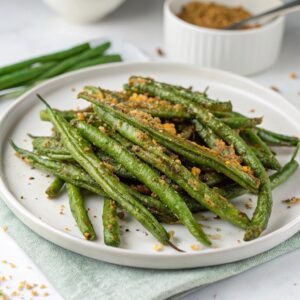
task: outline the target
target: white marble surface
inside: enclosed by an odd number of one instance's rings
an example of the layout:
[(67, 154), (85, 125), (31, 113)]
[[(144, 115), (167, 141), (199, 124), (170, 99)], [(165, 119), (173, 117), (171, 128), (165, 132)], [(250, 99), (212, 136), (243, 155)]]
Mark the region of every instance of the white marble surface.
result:
[[(117, 11), (99, 23), (87, 25), (79, 25), (66, 22), (46, 8), (40, 0), (0, 0), (0, 36), (1, 40), (0, 55), (0, 65), (12, 62), (49, 51), (65, 48), (70, 45), (103, 36), (113, 36), (124, 39), (137, 45), (153, 59), (160, 59), (156, 53), (156, 48), (163, 46), (162, 27), (162, 0), (129, 0)], [(254, 299), (275, 300), (280, 299), (295, 300), (300, 298), (300, 250), (298, 250), (237, 276), (210, 285), (184, 298), (185, 300), (200, 299), (210, 299), (231, 300), (240, 299), (247, 300)], [(288, 75), (291, 72), (297, 72), (300, 78), (300, 14), (289, 17), (282, 53), (278, 62), (266, 72), (253, 76), (252, 79), (267, 87), (272, 86), (277, 86), (287, 99), (300, 109), (300, 80), (291, 80)], [(47, 299), (59, 300), (59, 297), (34, 266), (32, 262), (28, 262), (24, 254), (4, 233), (0, 233), (0, 260), (4, 259), (15, 262), (24, 262), (24, 266), (29, 265), (33, 266), (31, 281), (46, 284), (50, 295)], [(16, 286), (22, 279), (22, 270), (21, 263), (17, 275), (9, 281), (11, 286)], [(10, 105), (10, 101), (0, 103), (0, 117)], [(12, 270), (0, 266), (0, 275)], [(24, 299), (28, 299), (30, 294), (26, 294)]]

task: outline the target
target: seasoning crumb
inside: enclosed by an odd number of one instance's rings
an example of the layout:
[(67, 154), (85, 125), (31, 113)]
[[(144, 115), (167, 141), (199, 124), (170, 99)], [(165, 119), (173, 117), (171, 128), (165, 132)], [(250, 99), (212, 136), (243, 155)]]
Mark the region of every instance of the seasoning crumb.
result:
[(35, 178), (31, 176), (30, 178), (29, 176), (29, 180), (34, 180)]
[(16, 297), (20, 295), (17, 291), (13, 291), (11, 294), (12, 297)]
[(215, 240), (220, 240), (222, 236), (219, 234), (211, 234), (207, 235), (212, 239)]
[(289, 78), (294, 80), (297, 79), (297, 74), (294, 72), (290, 72), (289, 74)]
[(216, 230), (217, 232), (221, 232), (223, 230), (221, 228), (217, 227)]
[(48, 291), (47, 293), (46, 291), (43, 295), (44, 297), (48, 297), (49, 295)]
[(270, 88), (274, 91), (278, 93), (280, 93), (280, 89), (279, 88), (275, 86), (271, 86)]
[(131, 231), (127, 228), (127, 229), (124, 230), (127, 232)]
[(10, 267), (12, 268), (16, 268), (16, 265), (12, 263), (9, 263)]
[(164, 247), (163, 246), (162, 244), (155, 244), (153, 247), (154, 250), (157, 251), (162, 251)]
[(67, 227), (63, 229), (66, 231), (69, 232), (72, 231)]
[(37, 291), (33, 290), (32, 289), (31, 294), (33, 297), (34, 297), (39, 295)]
[(73, 92), (77, 91), (76, 90), (76, 88), (72, 87), (71, 90)]
[(165, 56), (165, 55), (164, 51), (160, 48), (159, 47), (157, 48), (156, 49), (157, 56), (158, 55), (162, 57)]
[(246, 201), (244, 205), (246, 209), (251, 209), (253, 207), (251, 202), (249, 201), (247, 201), (247, 203)]
[(194, 251), (198, 251), (203, 249), (201, 245), (197, 244), (193, 244), (189, 247)]
[(40, 289), (44, 289), (48, 287), (47, 286), (43, 284), (41, 284), (40, 287)]
[(252, 113), (255, 113), (256, 111), (257, 110), (253, 108), (249, 110), (251, 114)]
[(294, 197), (293, 197), (290, 199), (283, 200), (281, 201), (285, 204), (288, 204), (289, 206), (291, 205), (295, 205), (299, 203), (300, 203), (300, 198)]
[(2, 230), (5, 232), (9, 231), (8, 230), (8, 225), (7, 227), (6, 225), (2, 227)]
[(241, 243), (241, 240), (237, 240), (237, 243)]

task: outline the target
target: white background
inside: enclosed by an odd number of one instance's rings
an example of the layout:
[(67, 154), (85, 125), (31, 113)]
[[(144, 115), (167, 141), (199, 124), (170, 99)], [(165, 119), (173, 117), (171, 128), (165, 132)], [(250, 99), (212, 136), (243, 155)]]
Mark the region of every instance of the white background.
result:
[[(8, 63), (54, 50), (66, 48), (71, 45), (103, 36), (113, 36), (131, 42), (140, 48), (154, 60), (162, 59), (157, 56), (156, 49), (163, 46), (162, 19), (162, 0), (127, 0), (122, 7), (104, 20), (95, 24), (83, 25), (68, 23), (57, 16), (44, 6), (41, 0), (0, 0), (0, 66)], [(208, 299), (233, 300), (237, 299), (292, 300), (300, 299), (300, 250), (298, 250), (244, 273), (208, 286), (184, 298), (185, 300), (200, 299)], [(284, 96), (297, 107), (300, 108), (300, 80), (291, 80), (288, 75), (291, 72), (297, 72), (300, 78), (300, 14), (289, 17), (283, 45), (283, 50), (279, 60), (273, 67), (264, 73), (252, 76), (253, 80), (267, 87), (274, 86), (278, 87)], [(0, 284), (0, 289), (4, 290), (9, 294), (18, 287), (19, 282), (26, 279), (32, 283), (45, 284), (48, 288), (44, 290), (36, 289), (41, 295), (45, 292), (51, 293), (48, 298), (40, 297), (34, 297), (34, 299), (60, 299), (59, 297), (34, 266), (24, 255), (12, 240), (8, 239), (7, 234), (0, 230), (0, 276), (14, 275), (12, 279)], [(7, 101), (0, 103), (0, 117), (11, 103)], [(15, 263), (16, 268), (12, 268), (8, 265), (1, 263), (2, 259)], [(23, 292), (24, 299), (31, 299), (30, 291)], [(28, 266), (33, 267), (29, 271)]]

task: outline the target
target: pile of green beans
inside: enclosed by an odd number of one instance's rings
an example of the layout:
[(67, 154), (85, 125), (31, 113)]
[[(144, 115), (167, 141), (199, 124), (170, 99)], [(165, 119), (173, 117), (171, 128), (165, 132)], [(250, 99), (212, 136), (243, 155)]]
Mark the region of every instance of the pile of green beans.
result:
[[(197, 241), (208, 247), (212, 245), (209, 236), (197, 221), (196, 215), (208, 210), (225, 221), (245, 230), (245, 241), (258, 237), (266, 227), (271, 213), (272, 201), (271, 191), (283, 183), (296, 172), (299, 166), (295, 158), (298, 151), (299, 142), (297, 138), (269, 131), (258, 126), (262, 123), (262, 118), (249, 118), (232, 110), (232, 103), (209, 99), (206, 94), (189, 89), (160, 82), (147, 78), (132, 76), (122, 92), (115, 92), (91, 86), (85, 87), (78, 97), (86, 100), (92, 105), (83, 110), (71, 110), (63, 111), (51, 108), (41, 96), (37, 96), (47, 107), (40, 112), (40, 120), (53, 123), (55, 134), (51, 136), (37, 136), (31, 135), (33, 151), (21, 149), (12, 142), (12, 146), (21, 158), (31, 166), (54, 175), (53, 180), (44, 192), (51, 200), (59, 197), (65, 187), (69, 200), (69, 207), (83, 237), (89, 240), (97, 239), (93, 225), (86, 211), (83, 191), (86, 190), (102, 197), (103, 208), (102, 212), (103, 240), (107, 246), (118, 247), (122, 246), (121, 228), (119, 224), (119, 211), (125, 211), (136, 220), (163, 245), (171, 246), (178, 251), (182, 251), (171, 240), (163, 224), (183, 224)], [(237, 208), (232, 200), (246, 193), (258, 194), (257, 206), (251, 219), (242, 211)], [(282, 167), (270, 145), (286, 147), (296, 147), (291, 160)], [(63, 70), (65, 64), (57, 64), (55, 68), (44, 76)], [(88, 50), (87, 54), (78, 54), (77, 57), (87, 57), (92, 51)], [(75, 60), (71, 57), (67, 61), (70, 67)], [(270, 175), (267, 170), (277, 171)]]
[[(87, 43), (81, 44), (66, 50), (61, 51), (50, 54), (37, 57), (6, 66), (0, 68), (0, 89), (1, 93), (0, 98), (7, 99), (14, 98), (19, 96), (37, 84), (46, 79), (68, 72), (91, 66), (102, 64), (122, 61), (120, 54), (105, 54), (106, 50), (110, 48), (111, 42), (105, 42), (93, 48)], [(3, 90), (14, 88), (16, 89), (13, 91), (5, 91)]]

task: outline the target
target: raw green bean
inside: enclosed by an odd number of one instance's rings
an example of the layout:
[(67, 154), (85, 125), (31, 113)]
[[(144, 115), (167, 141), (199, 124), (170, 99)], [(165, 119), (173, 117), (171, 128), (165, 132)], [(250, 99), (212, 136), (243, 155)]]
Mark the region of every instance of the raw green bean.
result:
[(39, 81), (45, 79), (50, 78), (65, 72), (66, 71), (75, 66), (75, 65), (94, 57), (102, 55), (110, 46), (111, 45), (110, 41), (100, 45), (94, 48), (90, 49), (87, 50), (75, 56), (73, 56), (59, 63), (48, 71), (38, 78)]
[(63, 187), (65, 182), (60, 178), (59, 177), (55, 177), (54, 179), (46, 190), (45, 193), (47, 194), (48, 198), (52, 199), (57, 197), (61, 191)]
[[(127, 122), (136, 127), (145, 131), (163, 145), (177, 153), (189, 159), (193, 159), (192, 162), (203, 166), (207, 166), (225, 174), (227, 176), (238, 183), (242, 186), (252, 191), (256, 191), (259, 183), (255, 177), (251, 176), (251, 174), (244, 172), (239, 164), (234, 162), (228, 163), (228, 161), (222, 157), (216, 152), (207, 148), (196, 144), (164, 131), (153, 128), (148, 125), (143, 123), (135, 118), (133, 118), (109, 105), (94, 98), (87, 92), (79, 93), (79, 97), (87, 100), (102, 108), (107, 113), (102, 116), (107, 124), (110, 115)], [(120, 122), (120, 126), (122, 126), (122, 122)]]
[(66, 184), (66, 185), (69, 202), (70, 209), (78, 227), (81, 232), (85, 238), (85, 239), (90, 240), (95, 240), (96, 238), (96, 234), (93, 227), (86, 210), (84, 204), (84, 200), (80, 192), (79, 188), (69, 183)]
[(51, 62), (37, 66), (33, 68), (23, 69), (0, 77), (0, 90), (1, 90), (14, 87), (27, 82), (38, 77), (39, 76), (43, 74), (48, 70), (55, 66), (57, 64), (54, 62)]
[(90, 48), (89, 43), (84, 43), (68, 49), (66, 50), (55, 52), (54, 53), (41, 56), (22, 61), (17, 63), (6, 66), (0, 68), (0, 75), (1, 75), (21, 70), (22, 69), (30, 66), (36, 63), (43, 63), (53, 61), (58, 61), (77, 54), (82, 52)]
[(86, 60), (88, 61), (83, 61), (75, 65), (69, 69), (68, 68), (68, 72), (71, 71), (77, 70), (83, 68), (89, 67), (91, 66), (98, 65), (115, 62), (121, 62), (122, 60), (121, 56), (118, 54), (112, 54), (110, 55), (106, 55), (98, 58), (90, 59)]
[(161, 201), (165, 203), (168, 207), (181, 222), (181, 223), (185, 225), (190, 232), (197, 240), (205, 245), (209, 246), (211, 243), (201, 228), (192, 215), (184, 201), (177, 192), (168, 185), (166, 181), (162, 178), (146, 164), (142, 162), (117, 142), (104, 133), (82, 121), (76, 122), (76, 126), (84, 137), (102, 150), (111, 156), (148, 187), (152, 191), (157, 194)]
[(167, 244), (171, 245), (167, 232), (148, 210), (143, 206), (133, 197), (126, 190), (120, 183), (118, 179), (109, 172), (103, 164), (96, 156), (91, 149), (91, 145), (82, 138), (76, 129), (71, 127), (68, 122), (52, 110), (50, 106), (46, 103), (44, 99), (39, 96), (40, 100), (44, 102), (48, 109), (51, 120), (61, 137), (64, 144), (72, 156), (101, 187), (110, 198), (116, 201), (134, 217), (147, 229), (163, 244)]
[(246, 231), (244, 239), (247, 240), (251, 240), (257, 238), (266, 227), (272, 210), (272, 197), (269, 178), (263, 166), (251, 149), (246, 144), (237, 133), (217, 118), (212, 115), (209, 111), (184, 97), (178, 97), (168, 89), (164, 89), (161, 85), (154, 82), (154, 80), (144, 78), (130, 77), (130, 87), (135, 91), (149, 94), (153, 96), (157, 96), (163, 99), (184, 105), (192, 112), (196, 114), (196, 118), (204, 125), (212, 129), (217, 134), (227, 143), (234, 146), (237, 153), (243, 157), (244, 162), (248, 164), (260, 180), (260, 184), (257, 205), (254, 213), (252, 217), (251, 223)]
[(105, 244), (109, 246), (118, 247), (120, 244), (120, 232), (119, 225), (117, 219), (117, 209), (116, 202), (104, 196), (104, 200), (102, 216), (103, 228), (104, 240)]
[(273, 146), (287, 146), (287, 147), (291, 146), (295, 146), (298, 144), (299, 140), (299, 138), (294, 136), (289, 136), (270, 131), (262, 128), (257, 128), (257, 133), (260, 138), (267, 144)]

